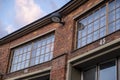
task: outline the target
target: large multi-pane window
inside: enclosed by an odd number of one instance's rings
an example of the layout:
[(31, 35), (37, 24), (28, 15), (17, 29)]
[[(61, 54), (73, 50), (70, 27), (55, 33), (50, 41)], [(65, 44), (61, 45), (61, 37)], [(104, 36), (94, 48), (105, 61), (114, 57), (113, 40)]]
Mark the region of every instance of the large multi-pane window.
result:
[(13, 52), (13, 56), (11, 68), (11, 72), (12, 72), (22, 69), (38, 64), (48, 61), (52, 59), (53, 52), (54, 42), (54, 34), (49, 34), (51, 35), (47, 35), (42, 37), (41, 38), (28, 43), (29, 44), (24, 45), (14, 49)]
[(108, 2), (94, 11), (89, 14), (78, 20), (77, 25), (78, 25), (77, 28), (78, 30), (77, 35), (78, 33), (77, 42), (77, 48), (83, 47), (84, 46), (90, 43), (103, 37), (120, 29), (120, 0), (110, 0), (112, 1)]
[(99, 65), (94, 66), (96, 67), (90, 68), (88, 69), (83, 71), (83, 80), (117, 80), (117, 70), (116, 66), (117, 68), (115, 60), (111, 60), (113, 61), (106, 62)]

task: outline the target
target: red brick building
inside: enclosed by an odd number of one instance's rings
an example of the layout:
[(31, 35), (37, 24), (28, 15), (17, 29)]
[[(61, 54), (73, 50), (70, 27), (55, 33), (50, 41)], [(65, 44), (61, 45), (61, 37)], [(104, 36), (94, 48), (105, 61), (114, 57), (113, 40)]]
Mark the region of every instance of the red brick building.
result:
[(120, 80), (120, 24), (120, 0), (72, 0), (60, 9), (34, 22), (8, 35), (0, 39), (0, 76), (1, 80)]

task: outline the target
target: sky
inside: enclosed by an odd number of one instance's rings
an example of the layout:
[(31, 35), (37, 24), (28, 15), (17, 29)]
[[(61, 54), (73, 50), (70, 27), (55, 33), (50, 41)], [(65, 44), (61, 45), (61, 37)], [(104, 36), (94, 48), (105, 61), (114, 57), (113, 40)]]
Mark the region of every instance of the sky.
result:
[(36, 20), (41, 18), (48, 14), (49, 14), (54, 11), (60, 8), (68, 2), (71, 0), (0, 0), (0, 38), (1, 38), (21, 28), (28, 24), (32, 23), (33, 22)]

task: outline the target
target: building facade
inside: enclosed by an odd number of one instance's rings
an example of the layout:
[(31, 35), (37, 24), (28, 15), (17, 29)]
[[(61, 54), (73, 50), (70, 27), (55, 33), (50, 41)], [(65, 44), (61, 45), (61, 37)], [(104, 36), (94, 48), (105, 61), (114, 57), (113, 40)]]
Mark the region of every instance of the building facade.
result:
[[(72, 0), (69, 2), (64, 6), (58, 10), (32, 23), (6, 36), (0, 39), (0, 80), (120, 80), (120, 0)], [(60, 15), (55, 15), (58, 14)]]

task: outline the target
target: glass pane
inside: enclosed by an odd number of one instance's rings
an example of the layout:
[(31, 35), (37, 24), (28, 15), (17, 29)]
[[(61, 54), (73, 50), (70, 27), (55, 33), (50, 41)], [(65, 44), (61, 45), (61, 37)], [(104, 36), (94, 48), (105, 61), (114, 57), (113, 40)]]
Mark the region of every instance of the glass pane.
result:
[(22, 60), (22, 55), (19, 55), (18, 62), (21, 62)]
[(115, 1), (113, 1), (109, 3), (109, 11), (113, 11), (111, 10), (115, 9)]
[(30, 59), (30, 52), (29, 52), (27, 53), (26, 54), (26, 59)]
[(50, 47), (52, 46), (48, 45), (46, 47), (46, 52), (44, 53), (46, 53), (50, 52), (51, 48)]
[(44, 61), (44, 55), (41, 55), (40, 58), (40, 63), (43, 63)]
[(36, 56), (39, 56), (40, 54), (40, 48), (38, 48), (36, 52)]
[(83, 20), (82, 20), (78, 22), (84, 25), (84, 26), (87, 25), (87, 21), (85, 17)]
[(26, 60), (25, 63), (25, 68), (29, 66), (29, 60)]
[(49, 54), (45, 54), (45, 61), (48, 61), (49, 59)]
[(83, 72), (83, 80), (95, 80), (96, 78), (96, 68), (91, 68), (93, 69), (90, 69), (86, 71)]
[(23, 48), (25, 54), (26, 51), (27, 53), (27, 47), (26, 46)]
[(81, 44), (82, 46), (86, 45), (86, 37), (85, 37), (83, 38), (82, 39), (82, 43)]
[(35, 63), (35, 58), (32, 58), (30, 62), (30, 64), (32, 67)]
[(33, 50), (32, 53), (32, 57), (35, 57), (36, 55), (36, 50)]
[(99, 80), (116, 80), (116, 68), (115, 61), (110, 61), (112, 62), (108, 62), (100, 65), (100, 71)]
[(99, 12), (100, 16), (102, 16), (106, 14), (106, 6), (102, 7), (100, 10), (100, 14)]
[(26, 54), (23, 54), (22, 60), (23, 58), (22, 62), (23, 61), (26, 59)]
[(120, 19), (116, 21), (116, 30), (119, 30), (120, 28)]
[(96, 20), (94, 23), (94, 31), (98, 29), (99, 29), (99, 20)]
[(119, 8), (117, 9), (116, 10), (116, 19), (120, 19), (120, 8)]
[(19, 54), (19, 50), (15, 50), (14, 52), (14, 56), (20, 55)]
[(21, 69), (23, 69), (25, 64), (25, 62), (22, 62), (21, 65)]
[(45, 52), (45, 47), (42, 47), (41, 50), (41, 54), (44, 54)]
[(23, 52), (23, 48), (21, 48), (19, 49), (20, 53), (18, 54), (22, 54)]
[(99, 30), (98, 30), (94, 32), (94, 40), (97, 40), (99, 37)]
[(116, 7), (120, 7), (120, 0), (116, 0)]
[(115, 31), (115, 22), (114, 22), (110, 24), (109, 24), (108, 28), (108, 32), (111, 33)]
[(46, 40), (44, 38), (42, 41), (42, 46), (46, 45)]
[(94, 20), (98, 19), (99, 17), (100, 10), (97, 10), (94, 14)]
[(90, 33), (87, 37), (87, 43), (91, 43), (92, 41), (92, 39), (93, 35), (91, 34)]
[(82, 37), (86, 36), (87, 34), (87, 27), (85, 27), (82, 31)]
[(78, 43), (77, 48), (79, 48), (81, 47), (81, 39), (79, 39), (77, 45)]
[(31, 45), (28, 45), (28, 51), (31, 51)]
[(104, 27), (100, 29), (100, 37), (104, 37), (106, 34), (106, 27)]
[(108, 14), (108, 19), (109, 23), (114, 21), (115, 19), (115, 11), (113, 11)]
[(39, 62), (39, 57), (36, 57), (35, 62), (35, 64), (38, 64)]
[(106, 16), (105, 16), (101, 18), (100, 19), (100, 27), (102, 27), (106, 25)]
[(89, 24), (91, 25), (88, 25), (88, 34), (90, 34), (93, 30), (93, 24)]
[(50, 61), (53, 57), (53, 52), (51, 52), (49, 53), (50, 57)]
[(82, 38), (81, 37), (81, 31), (78, 31), (78, 39)]
[(93, 14), (92, 14), (87, 17), (88, 23), (88, 24), (92, 22), (94, 17), (93, 18)]

